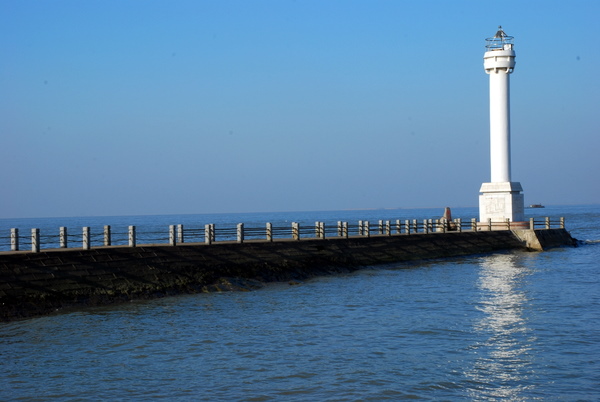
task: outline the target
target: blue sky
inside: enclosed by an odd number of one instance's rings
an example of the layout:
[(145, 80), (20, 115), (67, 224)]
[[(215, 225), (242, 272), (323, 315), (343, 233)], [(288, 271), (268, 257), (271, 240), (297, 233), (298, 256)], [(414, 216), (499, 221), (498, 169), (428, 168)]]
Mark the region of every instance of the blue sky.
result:
[(506, 1), (499, 3), (476, 1), (227, 1), (78, 1), (0, 0), (0, 159), (0, 218), (24, 217), (286, 211), (410, 207), (477, 206), (480, 183), (489, 181), (488, 79), (481, 66), (486, 37), (493, 36), (500, 24), (515, 40), (517, 66), (511, 80), (512, 180), (522, 182), (526, 203), (575, 204), (600, 203), (600, 112), (600, 48), (597, 31), (600, 1)]

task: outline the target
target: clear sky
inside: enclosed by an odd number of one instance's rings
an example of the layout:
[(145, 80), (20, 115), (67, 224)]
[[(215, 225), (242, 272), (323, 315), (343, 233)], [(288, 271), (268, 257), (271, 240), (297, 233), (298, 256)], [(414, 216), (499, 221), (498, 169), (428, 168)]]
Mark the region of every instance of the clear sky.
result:
[(511, 80), (512, 180), (522, 182), (526, 203), (575, 204), (600, 203), (600, 42), (598, 1), (488, 1), (216, 0), (162, 1), (142, 0), (62, 1), (0, 0), (0, 218), (20, 217), (292, 211), (409, 207), (477, 206), (480, 184), (489, 181), (488, 77), (483, 70), (484, 39), (494, 35), (499, 24), (515, 40), (517, 66)]

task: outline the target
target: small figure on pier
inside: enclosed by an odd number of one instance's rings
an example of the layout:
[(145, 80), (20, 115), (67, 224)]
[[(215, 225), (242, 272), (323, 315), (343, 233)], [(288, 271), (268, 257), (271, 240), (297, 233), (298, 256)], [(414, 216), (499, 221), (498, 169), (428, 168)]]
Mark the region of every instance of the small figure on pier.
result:
[(445, 207), (444, 215), (440, 218), (440, 222), (442, 225), (446, 225), (446, 230), (449, 231), (456, 231), (457, 229), (456, 223), (452, 220), (451, 210), (450, 207)]

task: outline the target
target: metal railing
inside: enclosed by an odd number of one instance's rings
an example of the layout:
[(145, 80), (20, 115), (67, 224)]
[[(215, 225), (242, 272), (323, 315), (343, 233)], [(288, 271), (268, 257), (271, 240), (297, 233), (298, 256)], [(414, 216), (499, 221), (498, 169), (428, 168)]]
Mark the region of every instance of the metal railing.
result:
[(169, 225), (168, 231), (150, 231), (138, 233), (135, 226), (128, 226), (127, 231), (119, 230), (115, 231), (108, 225), (104, 226), (102, 231), (93, 231), (87, 226), (77, 233), (60, 226), (58, 233), (53, 234), (41, 233), (39, 228), (31, 229), (30, 233), (23, 233), (17, 228), (11, 228), (9, 236), (0, 236), (0, 252), (21, 251), (39, 252), (42, 248), (46, 250), (74, 248), (89, 249), (93, 247), (127, 246), (134, 247), (138, 245), (167, 244), (174, 246), (181, 244), (201, 243), (210, 244), (217, 242), (234, 242), (290, 240), (385, 236), (472, 231), (472, 232), (498, 230), (566, 228), (563, 216), (556, 221), (547, 217), (539, 219), (530, 218), (530, 222), (500, 222), (496, 221), (478, 222), (475, 218), (468, 220), (456, 219), (449, 221), (444, 219), (380, 220), (375, 223), (360, 219), (356, 224), (339, 221), (335, 223), (315, 222), (314, 226), (293, 222), (288, 226), (274, 226), (269, 222), (263, 227), (246, 227), (242, 222), (233, 227), (218, 227), (214, 224), (199, 226)]

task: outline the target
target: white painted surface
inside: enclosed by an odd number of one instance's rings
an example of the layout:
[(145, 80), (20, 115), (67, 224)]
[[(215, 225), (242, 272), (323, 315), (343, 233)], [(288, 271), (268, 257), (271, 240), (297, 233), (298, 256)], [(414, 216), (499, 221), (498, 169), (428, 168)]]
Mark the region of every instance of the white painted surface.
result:
[(510, 138), (509, 93), (509, 74), (502, 72), (490, 73), (490, 156), (491, 182), (510, 182), (511, 178), (510, 160)]
[(515, 52), (512, 50), (497, 50), (485, 52), (484, 57), (484, 68), (489, 77), (490, 121), (490, 154), (491, 182), (511, 182), (510, 135), (510, 84), (509, 75), (513, 72), (515, 64)]
[(524, 198), (523, 194), (516, 192), (495, 192), (491, 193), (484, 193), (479, 196), (480, 222), (486, 222), (490, 219), (494, 222), (505, 222), (507, 218), (512, 222), (521, 222), (525, 220), (524, 211)]
[(524, 197), (522, 193), (523, 189), (520, 183), (511, 181), (510, 126), (510, 74), (514, 71), (516, 54), (513, 49), (512, 43), (505, 43), (501, 48), (484, 52), (484, 68), (489, 77), (490, 121), (490, 183), (483, 183), (480, 190), (479, 202), (480, 216), (480, 222), (504, 222), (508, 219), (512, 222), (524, 221)]

